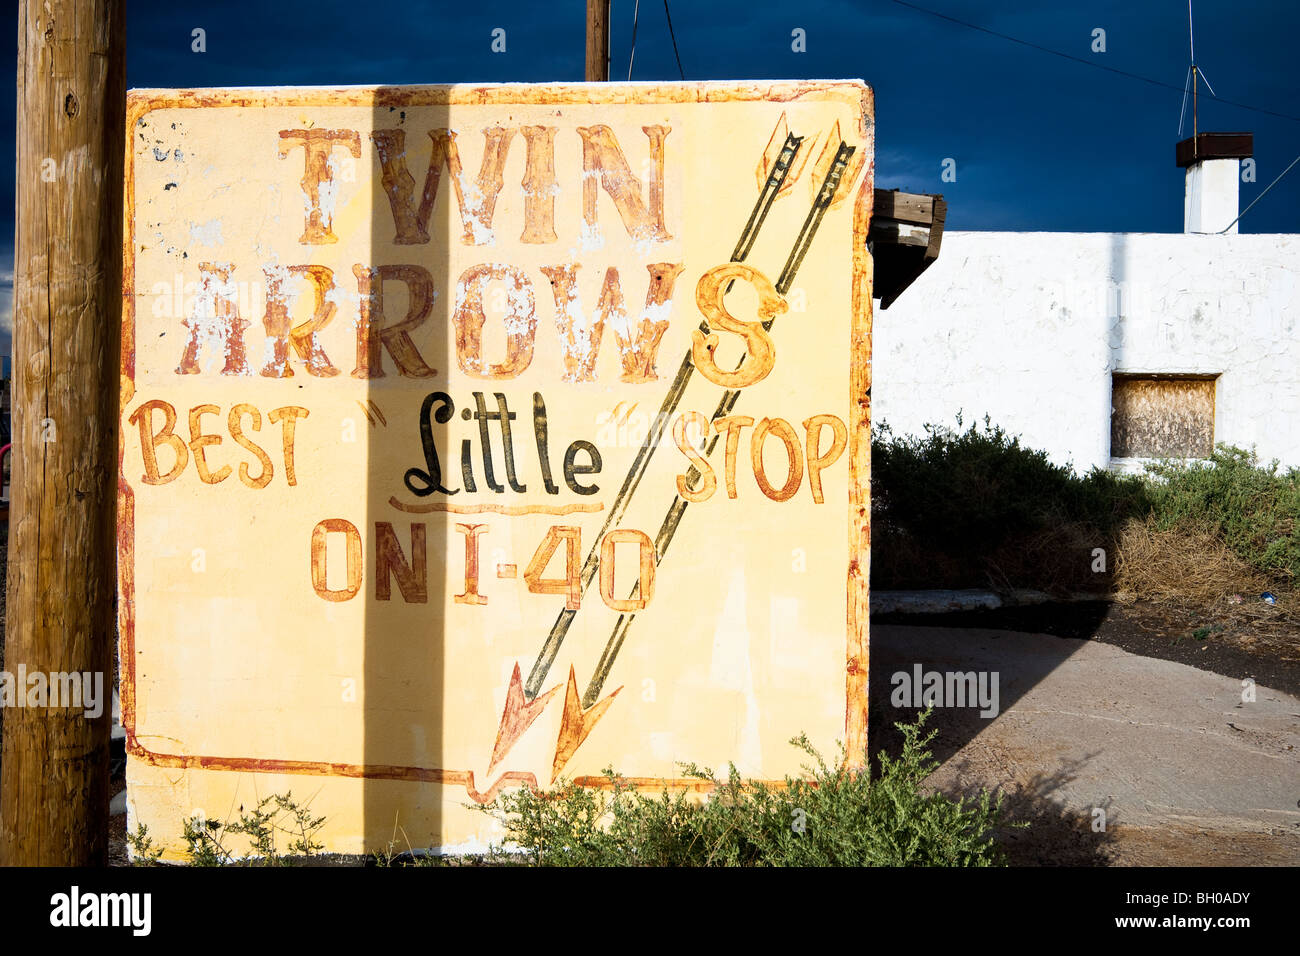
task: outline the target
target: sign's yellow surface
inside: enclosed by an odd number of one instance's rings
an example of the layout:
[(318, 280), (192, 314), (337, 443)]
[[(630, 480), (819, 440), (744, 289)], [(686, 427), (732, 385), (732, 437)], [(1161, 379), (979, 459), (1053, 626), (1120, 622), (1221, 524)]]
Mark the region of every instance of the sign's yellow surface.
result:
[(184, 817), (231, 818), (262, 796), (289, 791), (323, 817), (326, 848), (347, 853), (409, 845), (473, 848), (500, 837), (493, 819), (470, 809), (509, 787), (573, 778), (596, 782), (608, 766), (646, 786), (681, 785), (679, 763), (726, 767), (768, 780), (799, 770), (789, 738), (803, 731), (827, 754), (843, 739), (857, 760), (865, 747), (871, 288), (865, 240), (872, 205), (873, 131), (871, 92), (859, 82), (801, 82), (174, 91), (138, 91), (130, 97), (119, 522), (122, 695), (131, 815), (179, 856)]

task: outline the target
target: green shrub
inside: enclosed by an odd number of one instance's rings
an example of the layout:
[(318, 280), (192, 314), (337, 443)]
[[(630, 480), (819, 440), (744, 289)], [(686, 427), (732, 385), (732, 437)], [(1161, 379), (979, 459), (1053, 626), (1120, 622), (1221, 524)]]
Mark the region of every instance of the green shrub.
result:
[(873, 441), (873, 492), (888, 521), (904, 528), (924, 546), (939, 544), (958, 551), (994, 548), (1006, 538), (1031, 529), (1041, 521), (1043, 504), (1058, 497), (1069, 473), (1049, 463), (1044, 452), (1027, 449), (986, 419), (983, 432), (973, 425), (963, 433), (927, 423), (922, 436), (896, 437), (883, 425)]
[(134, 866), (152, 866), (157, 864), (163, 854), (163, 849), (155, 844), (149, 833), (147, 825), (141, 822), (137, 826), (135, 831), (127, 831), (127, 843), (131, 850), (132, 862)]
[[(1211, 533), (1254, 570), (1282, 585), (1300, 579), (1300, 468), (1281, 472), (1276, 461), (1263, 467), (1253, 452), (1220, 444), (1209, 459), (1196, 461), (1168, 460), (1148, 465), (1144, 475), (1120, 475), (1099, 468), (1082, 475), (1051, 462), (1043, 451), (1030, 449), (989, 420), (964, 428), (958, 415), (956, 429), (927, 424), (921, 436), (898, 437), (884, 424), (873, 435), (873, 585), (880, 587), (1017, 587), (1050, 590), (1097, 590), (1109, 582), (1123, 529), (1129, 521), (1151, 518), (1157, 530), (1188, 535)], [(1092, 574), (1090, 557), (1096, 547), (1110, 555), (1107, 577)]]
[(1028, 448), (985, 417), (983, 427), (973, 424), (963, 431), (927, 424), (923, 436), (896, 437), (887, 424), (879, 426), (872, 442), (873, 494), (888, 522), (902, 526), (920, 542), (957, 550), (992, 550), (1009, 538), (1037, 531), (1047, 523), (1068, 520), (1086, 522), (1107, 533), (1124, 520), (1146, 508), (1144, 481), (1097, 468), (1080, 478), (1070, 467), (1052, 464), (1045, 452)]
[[(292, 862), (292, 858), (314, 857), (324, 846), (316, 838), (325, 821), (325, 817), (312, 817), (308, 807), (295, 803), (290, 792), (283, 795), (276, 794), (261, 799), (251, 811), (244, 811), (241, 805), (239, 819), (232, 823), (195, 816), (183, 821), (183, 838), (186, 843), (190, 865), (197, 866), (255, 865), (278, 866)], [(242, 855), (227, 842), (232, 835), (242, 835), (248, 842), (248, 855)], [(286, 841), (287, 855), (277, 846), (277, 832)]]
[(1029, 448), (985, 417), (984, 423), (963, 428), (959, 415), (956, 429), (927, 424), (921, 436), (895, 436), (887, 425), (878, 426), (872, 445), (873, 544), (872, 583), (878, 587), (1021, 587), (1057, 591), (1105, 589), (1105, 580), (1092, 572), (1092, 550), (1100, 547), (1110, 553), (1124, 521), (1149, 511), (1148, 486), (1144, 478), (1095, 469), (1079, 477), (1070, 467), (1053, 464), (1043, 451)]
[(1186, 522), (1221, 536), (1230, 549), (1257, 570), (1272, 577), (1294, 580), (1300, 576), (1300, 468), (1279, 473), (1277, 461), (1261, 467), (1254, 453), (1220, 443), (1210, 459), (1200, 462), (1169, 461), (1147, 467), (1155, 478), (1150, 491), (1158, 527), (1165, 531)]
[[(923, 781), (937, 766), (928, 748), (935, 732), (920, 736), (928, 710), (911, 725), (897, 724), (904, 737), (902, 753), (896, 761), (881, 753), (879, 775), (826, 764), (804, 736), (791, 741), (812, 758), (807, 779), (787, 777), (784, 788), (742, 779), (734, 766), (706, 800), (691, 799), (685, 793), (649, 795), (628, 788), (613, 771), (606, 771), (610, 789), (563, 784), (550, 791), (521, 790), (506, 793), (483, 809), (503, 821), (509, 843), (521, 848), (530, 863), (541, 866), (989, 866), (1003, 863), (991, 831), (1001, 823), (1001, 807), (986, 790), (978, 800), (952, 799), (925, 789)], [(712, 772), (687, 765), (686, 776), (712, 780)]]

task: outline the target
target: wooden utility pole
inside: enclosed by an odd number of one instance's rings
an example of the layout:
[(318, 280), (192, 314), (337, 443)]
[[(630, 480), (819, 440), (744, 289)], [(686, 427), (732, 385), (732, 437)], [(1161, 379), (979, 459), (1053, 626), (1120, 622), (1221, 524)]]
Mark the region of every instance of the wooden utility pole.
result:
[(17, 210), (14, 308), (13, 455), (4, 669), (17, 678), (20, 667), (29, 675), (27, 685), (14, 690), (30, 703), (31, 675), (84, 674), (99, 675), (102, 713), (92, 720), (82, 707), (54, 706), (52, 681), (46, 706), (5, 707), (0, 765), (0, 865), (95, 865), (106, 861), (115, 584), (115, 528), (125, 102), (125, 0), (20, 0), (18, 13)]
[(610, 0), (587, 0), (586, 35), (586, 55), (585, 78), (587, 82), (601, 82), (609, 80), (609, 22)]

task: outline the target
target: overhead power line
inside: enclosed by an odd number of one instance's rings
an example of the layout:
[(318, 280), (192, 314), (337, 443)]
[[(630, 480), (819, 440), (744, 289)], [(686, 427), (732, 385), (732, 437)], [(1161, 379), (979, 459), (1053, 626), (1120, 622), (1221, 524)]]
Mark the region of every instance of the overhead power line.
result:
[(1219, 232), (1225, 233), (1242, 218), (1270, 191), (1300, 160), (1299, 154), (1278, 177), (1271, 183), (1240, 213), (1235, 220)]
[(664, 5), (667, 22), (680, 77), (684, 81), (685, 77), (678, 49), (670, 13), (668, 0), (664, 0)]
[[(890, 0), (895, 4), (989, 35), (1078, 63), (1153, 85), (1183, 93), (1184, 88), (1159, 80), (1105, 65), (1092, 60), (1076, 56), (997, 31), (903, 0)], [(1288, 114), (1253, 106), (1211, 95), (1211, 99), (1227, 105), (1274, 117), (1300, 122), (1300, 116)]]
[(630, 82), (632, 78), (633, 62), (634, 62), (639, 14), (639, 0), (635, 0), (632, 36), (627, 79)]

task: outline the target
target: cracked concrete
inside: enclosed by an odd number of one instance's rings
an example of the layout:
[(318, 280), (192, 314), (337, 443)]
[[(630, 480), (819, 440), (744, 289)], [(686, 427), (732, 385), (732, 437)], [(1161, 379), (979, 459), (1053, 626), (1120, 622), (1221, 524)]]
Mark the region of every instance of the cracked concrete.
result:
[[(1040, 635), (988, 630), (879, 625), (872, 629), (873, 734), (910, 713), (894, 709), (890, 701), (890, 674), (920, 665), (929, 670), (989, 671), (998, 675), (1001, 712), (992, 719), (980, 719), (977, 708), (937, 710), (931, 723), (941, 732), (934, 751), (943, 763), (931, 781), (948, 792), (1000, 787), (1025, 818), (1045, 820), (1085, 841), (1091, 833), (1111, 844), (1103, 859), (1145, 863), (1254, 862), (1296, 865), (1300, 854), (1300, 699), (1262, 686), (1245, 686), (1242, 677), (1215, 674), (1175, 662), (1141, 657), (1108, 644)], [(1147, 854), (1124, 860), (1124, 838), (1145, 834), (1180, 848), (1176, 857)], [(1253, 833), (1244, 858), (1225, 859), (1210, 843)], [(1095, 830), (1100, 818), (1107, 830)]]

